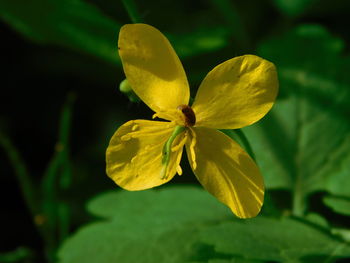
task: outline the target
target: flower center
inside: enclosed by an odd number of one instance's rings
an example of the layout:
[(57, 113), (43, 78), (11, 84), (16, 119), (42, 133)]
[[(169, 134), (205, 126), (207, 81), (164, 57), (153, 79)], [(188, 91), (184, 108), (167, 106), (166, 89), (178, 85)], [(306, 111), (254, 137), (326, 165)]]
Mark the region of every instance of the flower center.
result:
[(190, 106), (186, 105), (180, 105), (176, 108), (179, 110), (183, 113), (185, 126), (190, 127), (195, 125), (196, 121), (196, 117), (194, 112)]

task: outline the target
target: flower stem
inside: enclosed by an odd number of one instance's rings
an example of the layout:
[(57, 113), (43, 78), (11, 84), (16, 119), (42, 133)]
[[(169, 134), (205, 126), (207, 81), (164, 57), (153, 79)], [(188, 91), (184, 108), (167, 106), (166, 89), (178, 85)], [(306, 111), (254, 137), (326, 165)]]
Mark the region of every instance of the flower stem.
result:
[(47, 239), (49, 254), (52, 255), (61, 241), (67, 237), (69, 231), (70, 215), (69, 205), (60, 200), (60, 192), (69, 189), (71, 182), (71, 163), (69, 157), (70, 148), (69, 145), (69, 141), (72, 119), (72, 115), (73, 107), (76, 97), (75, 93), (69, 93), (65, 102), (62, 108), (59, 124), (59, 129), (58, 142), (56, 143), (55, 152), (46, 170), (42, 179), (42, 188), (43, 200), (42, 205), (43, 213), (46, 218), (46, 223), (41, 227), (45, 228), (48, 233)]
[[(301, 144), (301, 127), (302, 123), (300, 107), (300, 102), (301, 101), (297, 100), (296, 111), (296, 117), (297, 115), (296, 122), (296, 142), (294, 150), (294, 164), (293, 168), (294, 180), (293, 192), (292, 207), (292, 214), (297, 217), (304, 217), (307, 205), (306, 202), (306, 196), (304, 192), (304, 187), (305, 187), (303, 179), (303, 174), (301, 174), (301, 163), (300, 159), (301, 153), (300, 154)], [(298, 96), (301, 91), (297, 90)]]
[(293, 197), (292, 210), (292, 214), (297, 217), (301, 217), (304, 216), (305, 206), (305, 201), (302, 191), (301, 185), (300, 178), (296, 178), (296, 180), (293, 191)]

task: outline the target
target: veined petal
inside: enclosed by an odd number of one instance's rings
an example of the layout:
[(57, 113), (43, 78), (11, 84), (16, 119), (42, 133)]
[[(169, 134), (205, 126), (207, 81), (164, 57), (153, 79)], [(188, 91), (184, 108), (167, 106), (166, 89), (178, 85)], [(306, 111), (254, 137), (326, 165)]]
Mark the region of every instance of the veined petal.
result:
[(220, 129), (237, 129), (251, 124), (262, 118), (271, 108), (276, 98), (278, 90), (278, 80), (275, 66), (272, 63), (254, 55), (246, 55), (231, 59), (219, 65), (209, 72), (201, 84), (194, 101), (192, 108), (196, 114), (197, 122), (196, 126), (202, 126)]
[(174, 124), (169, 122), (165, 122), (141, 120), (133, 120), (124, 124), (116, 131), (111, 140), (107, 149), (106, 156), (107, 167), (106, 170), (109, 177), (114, 180), (116, 184), (127, 190), (141, 190), (151, 188), (165, 183), (173, 178), (179, 165), (183, 149), (183, 147), (175, 148), (176, 144), (181, 142), (185, 134), (179, 135), (172, 144), (175, 149), (171, 154), (169, 163), (167, 169), (167, 176), (164, 180), (161, 177), (163, 167), (162, 162), (162, 154), (163, 146), (169, 138), (174, 128)]
[(256, 164), (244, 150), (234, 141), (224, 134), (214, 129), (202, 127), (195, 127), (190, 130), (195, 133), (196, 140), (195, 145), (191, 145), (193, 133), (186, 144), (186, 151), (193, 171), (198, 179), (205, 189), (230, 208), (234, 214), (241, 218), (248, 218), (256, 216), (261, 209), (264, 197), (264, 188), (263, 179)]
[(149, 25), (143, 24), (127, 24), (120, 29), (118, 45), (120, 58), (121, 58), (125, 74), (132, 88), (135, 92), (153, 111), (158, 112), (176, 109), (177, 105), (188, 104), (190, 95), (188, 83), (186, 75), (182, 65), (177, 55), (166, 37), (157, 29)]

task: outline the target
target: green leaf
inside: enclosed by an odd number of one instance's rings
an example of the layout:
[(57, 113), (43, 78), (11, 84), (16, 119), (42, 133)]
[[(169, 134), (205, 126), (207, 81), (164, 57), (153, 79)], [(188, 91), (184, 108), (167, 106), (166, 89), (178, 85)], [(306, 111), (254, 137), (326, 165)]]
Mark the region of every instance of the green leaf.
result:
[(0, 262), (5, 263), (27, 262), (33, 257), (33, 251), (28, 248), (24, 247), (19, 247), (13, 251), (9, 252), (0, 252)]
[(208, 227), (201, 232), (202, 241), (210, 245), (214, 246), (216, 252), (231, 255), (237, 255), (247, 259), (268, 260), (283, 262), (299, 262), (302, 260), (306, 262), (312, 262), (316, 259), (318, 260), (314, 262), (332, 262), (326, 261), (339, 257), (350, 257), (350, 245), (335, 238), (323, 230), (297, 220), (289, 218), (276, 219), (260, 217), (248, 220), (235, 220)]
[(42, 44), (52, 44), (63, 47), (85, 52), (96, 56), (113, 63), (119, 62), (119, 58), (117, 54), (117, 35), (119, 31), (120, 25), (100, 12), (96, 7), (80, 0), (34, 0), (30, 1), (24, 0), (19, 0), (15, 1), (9, 0), (4, 0), (0, 2), (0, 17), (15, 29), (30, 39)]
[(231, 259), (219, 259), (209, 260), (208, 263), (257, 263), (262, 262), (264, 261), (251, 260), (239, 258), (233, 258)]
[(348, 243), (350, 243), (350, 231), (349, 229), (339, 228), (332, 228), (331, 231), (332, 234), (336, 236), (338, 236), (342, 239)]
[(91, 201), (88, 206), (90, 213), (101, 218), (101, 220), (83, 227), (63, 244), (58, 254), (60, 263), (86, 262), (92, 263), (129, 262), (186, 262), (199, 261), (210, 256), (211, 250), (198, 243), (198, 232), (204, 226), (233, 216), (229, 210), (202, 189), (191, 187), (173, 187), (168, 189), (131, 192), (122, 191), (104, 194)]
[[(121, 24), (117, 22), (105, 15), (93, 5), (81, 0), (63, 0), (59, 1), (53, 0), (19, 0), (15, 1), (9, 0), (4, 0), (0, 2), (0, 17), (11, 26), (26, 37), (41, 44), (49, 44), (84, 52), (98, 57), (114, 64), (120, 64), (120, 61), (117, 50), (117, 43), (118, 35)], [(217, 50), (226, 46), (230, 36), (230, 31), (226, 28), (200, 28), (186, 34), (165, 34), (168, 36), (181, 58), (192, 56)], [(121, 2), (119, 8), (124, 8)]]
[(312, 224), (317, 225), (323, 228), (328, 229), (329, 227), (328, 221), (322, 216), (320, 214), (314, 213), (309, 213), (305, 216), (305, 220), (312, 223)]
[(189, 33), (185, 34), (166, 34), (170, 41), (174, 47), (178, 55), (182, 58), (193, 56), (218, 50), (227, 46), (229, 42), (230, 32), (228, 28), (220, 27), (214, 28), (200, 28)]
[(58, 256), (60, 263), (86, 262), (92, 263), (127, 262), (183, 262), (202, 263), (206, 262), (217, 263), (252, 263), (262, 261), (298, 262), (303, 259), (307, 262), (322, 262), (339, 257), (350, 257), (350, 249), (349, 245), (339, 240), (323, 229), (297, 220), (285, 218), (279, 220), (263, 217), (247, 220), (234, 219), (229, 210), (202, 189), (191, 187), (171, 187), (160, 190), (152, 190), (137, 192), (129, 192), (123, 191), (106, 193), (92, 200), (88, 205), (89, 212), (100, 219), (81, 228), (63, 244), (59, 251)]
[(288, 16), (297, 16), (302, 14), (303, 13), (314, 4), (318, 0), (274, 0), (274, 2), (277, 8), (283, 13)]
[(350, 199), (347, 199), (339, 197), (330, 196), (326, 196), (323, 200), (324, 204), (331, 208), (334, 212), (344, 215), (350, 216)]
[(249, 50), (249, 46), (251, 45), (248, 33), (245, 25), (243, 21), (240, 13), (237, 8), (235, 3), (229, 0), (214, 0), (210, 1), (212, 5), (219, 13), (223, 18), (229, 27), (232, 36), (234, 37), (236, 45), (238, 45), (242, 48)]
[(293, 195), (293, 211), (295, 215), (304, 215), (306, 208), (306, 196), (312, 192), (327, 190), (335, 194), (350, 195), (350, 180), (345, 179), (349, 170), (350, 154), (348, 150), (350, 146), (350, 123), (348, 118), (350, 111), (348, 103), (350, 96), (349, 86), (350, 80), (347, 70), (350, 66), (350, 58), (341, 56), (343, 44), (340, 40), (333, 37), (320, 26), (304, 25), (285, 35), (266, 42), (261, 47), (259, 51), (260, 55), (276, 64), (280, 80), (280, 96), (272, 111), (259, 123), (244, 130), (255, 152), (257, 161), (262, 170), (268, 188), (281, 188), (290, 190)]

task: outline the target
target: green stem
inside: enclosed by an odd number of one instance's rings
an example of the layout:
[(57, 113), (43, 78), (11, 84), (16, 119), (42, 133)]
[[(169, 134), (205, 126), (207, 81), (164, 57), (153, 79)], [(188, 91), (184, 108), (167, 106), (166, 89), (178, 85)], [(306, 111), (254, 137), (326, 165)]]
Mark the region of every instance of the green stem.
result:
[[(41, 210), (41, 205), (38, 198), (36, 188), (35, 190), (34, 184), (26, 167), (24, 162), (21, 157), (19, 153), (12, 143), (9, 137), (8, 137), (2, 132), (0, 132), (0, 145), (4, 150), (12, 166), (15, 175), (21, 190), (21, 192), (27, 207), (29, 209), (34, 224), (41, 237), (46, 245), (48, 242), (50, 235), (46, 228), (44, 228), (36, 222), (36, 217), (40, 216)], [(48, 261), (53, 263), (53, 260)], [(48, 252), (47, 255), (50, 259)]]
[(302, 184), (298, 176), (296, 179), (293, 191), (293, 199), (292, 210), (292, 214), (297, 217), (301, 217), (304, 215), (305, 207), (305, 200), (302, 191)]
[(301, 138), (301, 122), (300, 101), (296, 99), (296, 117), (297, 115), (296, 122), (297, 120), (296, 127), (296, 142), (294, 152), (294, 169), (293, 167), (294, 180), (292, 206), (292, 214), (295, 216), (300, 217), (304, 216), (306, 208), (306, 198), (304, 194), (303, 187), (303, 177), (301, 173), (300, 158), (300, 152), (301, 146), (300, 147)]
[(20, 186), (21, 191), (26, 204), (32, 215), (33, 220), (35, 216), (39, 211), (39, 206), (37, 200), (35, 188), (26, 166), (19, 153), (15, 147), (12, 143), (9, 137), (2, 132), (0, 132), (0, 146), (2, 147), (10, 162), (15, 175)]
[(134, 1), (132, 0), (122, 0), (124, 6), (130, 18), (133, 23), (141, 23), (142, 21), (141, 17), (138, 12)]
[(67, 235), (69, 228), (69, 207), (60, 201), (59, 195), (59, 191), (69, 188), (71, 180), (71, 170), (69, 158), (69, 139), (72, 116), (72, 109), (75, 98), (75, 94), (69, 93), (62, 109), (59, 125), (59, 131), (58, 142), (56, 143), (55, 152), (45, 172), (42, 180), (43, 202), (43, 213), (47, 220), (43, 226), (47, 233), (46, 239), (47, 253), (50, 261), (54, 261), (55, 250), (59, 244)]
[[(40, 223), (34, 222), (46, 245), (46, 252), (49, 262), (55, 262), (55, 251), (60, 240), (57, 241), (57, 230), (61, 239), (66, 237), (69, 226), (69, 213), (68, 206), (64, 204), (60, 205), (56, 199), (57, 186), (63, 189), (69, 188), (71, 175), (70, 170), (70, 164), (68, 156), (69, 150), (69, 135), (71, 123), (72, 107), (75, 98), (74, 94), (68, 94), (67, 100), (63, 108), (61, 116), (58, 142), (56, 146), (56, 152), (50, 163), (42, 179), (43, 189), (43, 196), (40, 196), (44, 203), (39, 203), (38, 195), (28, 171), (19, 153), (7, 135), (0, 131), (0, 144), (7, 156), (11, 164), (18, 182), (20, 186), (22, 194), (27, 206), (31, 213), (33, 221), (37, 216), (44, 216), (45, 221)], [(59, 183), (57, 182), (59, 178)]]
[(58, 233), (59, 241), (61, 242), (67, 238), (69, 234), (70, 229), (71, 213), (69, 205), (66, 203), (61, 202), (58, 206), (58, 216), (59, 218), (58, 223), (59, 221), (58, 229)]

